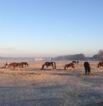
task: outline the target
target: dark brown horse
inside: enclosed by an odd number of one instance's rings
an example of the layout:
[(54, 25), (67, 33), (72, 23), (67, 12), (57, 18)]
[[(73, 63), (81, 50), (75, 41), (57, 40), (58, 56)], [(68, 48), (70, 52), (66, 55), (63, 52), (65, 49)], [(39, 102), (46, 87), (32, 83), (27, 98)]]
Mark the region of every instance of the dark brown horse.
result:
[(68, 69), (70, 67), (74, 69), (75, 68), (74, 63), (68, 63), (70, 64), (66, 64), (64, 67), (64, 70)]
[(103, 61), (102, 61), (98, 63), (97, 66), (98, 68), (103, 67)]
[(42, 66), (42, 71), (46, 65), (46, 69), (47, 68), (50, 66), (54, 69), (56, 69), (56, 62), (45, 62)]
[(22, 66), (22, 68), (27, 67), (30, 65), (26, 62), (22, 62), (20, 63)]

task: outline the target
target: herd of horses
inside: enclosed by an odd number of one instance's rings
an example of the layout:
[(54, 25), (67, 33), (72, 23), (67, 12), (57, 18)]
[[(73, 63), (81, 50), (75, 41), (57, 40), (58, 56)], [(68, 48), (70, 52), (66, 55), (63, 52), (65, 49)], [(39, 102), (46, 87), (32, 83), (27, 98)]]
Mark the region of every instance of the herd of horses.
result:
[[(50, 66), (53, 68), (51, 69), (56, 69), (56, 62), (45, 62), (42, 66), (41, 70), (44, 70), (44, 67), (48, 68)], [(64, 65), (64, 70), (68, 70), (66, 69), (71, 68), (75, 69), (75, 64), (79, 64), (79, 61), (72, 61), (71, 63), (67, 64)], [(103, 61), (102, 61), (97, 64), (97, 68), (103, 67)]]
[[(25, 68), (29, 66), (28, 62), (13, 62), (8, 64), (7, 62), (2, 68), (1, 66), (2, 69), (6, 68), (10, 68), (14, 69), (19, 68)], [(56, 69), (56, 62), (45, 62), (42, 66), (41, 70), (44, 70), (48, 68), (48, 67), (52, 67), (52, 69)], [(74, 69), (75, 68), (75, 64), (79, 64), (79, 61), (72, 61), (71, 63), (67, 64), (64, 65), (64, 70), (67, 70), (69, 68), (73, 68)], [(98, 68), (103, 67), (103, 61), (102, 61), (98, 63), (97, 66)]]
[[(45, 62), (42, 66), (41, 70), (44, 70), (45, 66), (47, 68), (51, 66), (53, 68), (51, 69), (56, 69), (56, 62)], [(75, 64), (79, 64), (79, 61), (72, 61), (71, 63), (67, 64), (65, 64), (64, 69), (65, 70), (69, 68), (69, 67), (74, 69), (75, 68)]]

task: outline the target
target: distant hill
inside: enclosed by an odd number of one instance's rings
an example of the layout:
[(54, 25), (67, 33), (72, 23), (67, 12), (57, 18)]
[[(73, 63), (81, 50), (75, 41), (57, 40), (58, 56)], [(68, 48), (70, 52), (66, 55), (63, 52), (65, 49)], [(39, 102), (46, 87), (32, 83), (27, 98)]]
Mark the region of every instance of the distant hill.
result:
[(86, 60), (88, 58), (84, 56), (86, 55), (82, 54), (76, 54), (74, 55), (69, 55), (59, 56), (52, 59), (55, 60)]

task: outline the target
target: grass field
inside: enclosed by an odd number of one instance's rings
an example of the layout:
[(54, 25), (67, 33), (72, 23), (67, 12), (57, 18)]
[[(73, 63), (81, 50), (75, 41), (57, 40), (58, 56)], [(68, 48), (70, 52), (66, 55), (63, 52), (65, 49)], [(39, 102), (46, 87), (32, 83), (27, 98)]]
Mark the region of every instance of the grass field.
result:
[[(14, 70), (10, 69), (0, 69), (0, 106), (103, 106), (103, 68), (98, 69), (97, 66), (97, 62), (90, 62), (92, 70), (92, 74), (89, 76), (85, 76), (84, 74), (83, 61), (81, 61), (77, 66), (76, 64), (75, 69), (71, 69), (65, 70), (63, 68), (66, 63), (70, 63), (70, 61), (57, 61), (57, 70), (52, 70), (50, 66), (47, 70), (40, 70), (42, 65), (45, 62), (41, 61), (34, 62), (32, 61), (28, 61), (29, 63), (29, 68), (19, 69), (18, 68)], [(1, 67), (5, 62), (2, 61), (0, 64), (1, 64)]]

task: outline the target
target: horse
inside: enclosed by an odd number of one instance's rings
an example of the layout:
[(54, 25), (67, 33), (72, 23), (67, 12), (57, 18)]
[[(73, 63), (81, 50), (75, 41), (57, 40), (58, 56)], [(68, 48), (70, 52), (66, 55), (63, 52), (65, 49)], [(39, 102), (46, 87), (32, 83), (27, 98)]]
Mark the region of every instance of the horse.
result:
[(19, 66), (19, 63), (13, 62), (14, 63), (10, 63), (8, 66), (8, 68), (12, 68), (11, 67), (14, 69)]
[(22, 62), (20, 63), (24, 69), (24, 67), (28, 67), (30, 65), (26, 62)]
[(85, 75), (89, 75), (91, 72), (91, 67), (89, 62), (84, 62)]
[(103, 67), (103, 61), (102, 61), (98, 63), (97, 66), (98, 68)]
[(11, 62), (8, 66), (8, 68), (11, 68), (11, 66), (14, 70), (16, 67), (21, 68), (25, 68), (23, 67), (28, 65), (28, 64), (24, 62), (19, 63), (13, 62), (12, 64)]
[(49, 68), (47, 67), (52, 66), (53, 69), (56, 69), (56, 62), (45, 62), (42, 66), (41, 70), (43, 70), (46, 65), (46, 68)]
[(75, 68), (74, 63), (68, 63), (70, 64), (66, 64), (64, 67), (64, 71), (65, 70), (70, 67), (74, 69)]

